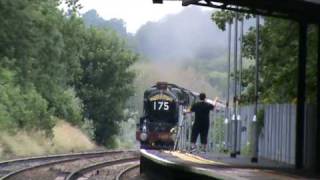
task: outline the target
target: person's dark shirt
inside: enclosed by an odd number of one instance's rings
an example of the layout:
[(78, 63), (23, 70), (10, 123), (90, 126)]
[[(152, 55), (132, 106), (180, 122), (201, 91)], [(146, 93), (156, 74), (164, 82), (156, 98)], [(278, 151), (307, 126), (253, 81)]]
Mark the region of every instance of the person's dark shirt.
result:
[(203, 101), (201, 101), (192, 105), (191, 110), (191, 111), (195, 113), (195, 123), (201, 125), (205, 125), (209, 124), (209, 116), (210, 110), (213, 110), (214, 108), (214, 106), (213, 105)]

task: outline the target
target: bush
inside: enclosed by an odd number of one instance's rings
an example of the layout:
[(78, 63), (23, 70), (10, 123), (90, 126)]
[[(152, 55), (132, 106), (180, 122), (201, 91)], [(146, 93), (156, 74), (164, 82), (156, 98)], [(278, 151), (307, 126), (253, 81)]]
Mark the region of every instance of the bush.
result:
[(74, 89), (68, 88), (70, 89), (65, 90), (61, 90), (60, 89), (61, 93), (58, 93), (53, 96), (53, 106), (55, 109), (55, 115), (60, 118), (65, 119), (73, 125), (80, 125), (82, 122), (82, 111), (83, 105), (81, 99), (77, 98)]
[(54, 125), (54, 121), (52, 117), (52, 112), (48, 108), (48, 104), (46, 100), (35, 90), (34, 86), (30, 85), (24, 90), (19, 86), (14, 84), (14, 73), (8, 70), (0, 69), (0, 79), (2, 80), (0, 86), (0, 128), (13, 130), (17, 128), (28, 129), (26, 130), (35, 129), (39, 129), (44, 130), (48, 133), (50, 133), (52, 128)]

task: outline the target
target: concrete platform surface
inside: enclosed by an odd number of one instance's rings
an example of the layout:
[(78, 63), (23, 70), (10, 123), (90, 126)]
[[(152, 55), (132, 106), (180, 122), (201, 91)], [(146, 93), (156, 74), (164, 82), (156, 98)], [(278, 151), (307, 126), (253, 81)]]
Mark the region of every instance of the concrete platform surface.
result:
[(220, 179), (240, 179), (238, 180), (253, 179), (265, 180), (276, 179), (320, 179), (320, 176), (313, 175), (305, 172), (299, 172), (294, 169), (291, 165), (283, 164), (268, 160), (260, 159), (258, 163), (251, 163), (248, 157), (237, 156), (237, 158), (231, 158), (228, 154), (200, 153), (192, 154), (183, 152), (171, 151), (162, 151), (148, 150), (148, 152), (157, 156), (161, 158), (182, 166), (191, 167), (196, 170), (201, 171), (215, 178)]

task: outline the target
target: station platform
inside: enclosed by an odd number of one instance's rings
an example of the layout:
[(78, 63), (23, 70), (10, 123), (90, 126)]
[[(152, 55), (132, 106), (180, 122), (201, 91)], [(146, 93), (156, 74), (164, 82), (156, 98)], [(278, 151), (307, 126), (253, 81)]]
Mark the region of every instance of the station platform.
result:
[(227, 154), (205, 153), (196, 153), (192, 154), (184, 152), (172, 151), (142, 150), (147, 153), (164, 161), (168, 164), (184, 167), (193, 172), (203, 174), (207, 176), (212, 177), (212, 179), (237, 179), (241, 180), (248, 179), (257, 179), (261, 180), (278, 179), (320, 179), (320, 177), (303, 172), (297, 172), (292, 166), (262, 159), (259, 159), (259, 163), (251, 163), (250, 158), (241, 156), (237, 156), (237, 158), (232, 158)]

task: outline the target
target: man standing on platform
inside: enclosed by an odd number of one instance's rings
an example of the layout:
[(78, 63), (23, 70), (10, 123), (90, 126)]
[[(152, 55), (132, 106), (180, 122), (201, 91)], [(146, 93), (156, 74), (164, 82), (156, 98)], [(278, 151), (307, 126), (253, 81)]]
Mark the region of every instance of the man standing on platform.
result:
[(205, 102), (206, 97), (205, 93), (200, 93), (199, 97), (201, 101), (194, 104), (193, 104), (190, 111), (195, 113), (195, 120), (192, 127), (191, 140), (191, 152), (192, 152), (196, 149), (195, 144), (198, 136), (200, 133), (201, 148), (202, 152), (206, 150), (207, 140), (208, 133), (210, 124), (209, 119), (209, 115), (211, 110), (214, 110), (216, 103), (217, 98), (214, 100), (213, 105), (209, 103)]

